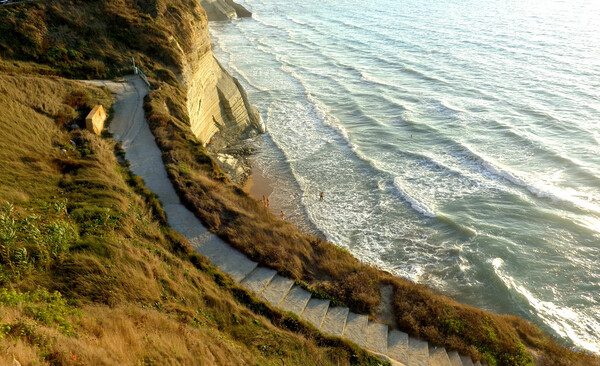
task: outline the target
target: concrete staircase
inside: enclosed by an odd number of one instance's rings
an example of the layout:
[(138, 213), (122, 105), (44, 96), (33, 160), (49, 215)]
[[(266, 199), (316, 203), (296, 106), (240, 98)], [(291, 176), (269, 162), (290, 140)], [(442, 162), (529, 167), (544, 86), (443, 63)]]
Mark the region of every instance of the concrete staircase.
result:
[(293, 281), (277, 274), (274, 270), (261, 267), (208, 231), (194, 215), (182, 205), (170, 182), (163, 164), (160, 151), (146, 123), (143, 108), (143, 99), (148, 91), (147, 86), (135, 76), (129, 76), (124, 83), (109, 81), (88, 81), (88, 83), (105, 86), (115, 93), (114, 118), (109, 128), (115, 139), (121, 142), (132, 171), (144, 179), (148, 188), (159, 196), (171, 227), (187, 237), (195, 250), (209, 258), (212, 264), (231, 276), (239, 284), (280, 309), (294, 313), (325, 333), (347, 339), (389, 361), (395, 366), (482, 366), (479, 362), (473, 363), (471, 359), (455, 352), (448, 352), (443, 348), (430, 348), (427, 342), (409, 336), (401, 331), (390, 329), (387, 325), (369, 320), (367, 316), (353, 313), (347, 307), (331, 307), (329, 301), (310, 297), (310, 293), (296, 285)]
[(274, 270), (261, 267), (222, 241), (211, 241), (201, 246), (195, 246), (196, 250), (210, 259), (212, 263), (231, 276), (241, 285), (272, 305), (286, 311), (292, 312), (327, 334), (344, 338), (392, 362), (393, 365), (417, 366), (482, 366), (479, 362), (474, 363), (470, 358), (460, 355), (456, 351), (448, 352), (443, 348), (429, 347), (427, 342), (414, 338), (398, 330), (390, 329), (387, 325), (369, 320), (367, 316), (353, 313), (346, 307), (331, 307), (329, 300), (312, 298), (311, 293), (298, 286), (291, 280), (278, 275)]

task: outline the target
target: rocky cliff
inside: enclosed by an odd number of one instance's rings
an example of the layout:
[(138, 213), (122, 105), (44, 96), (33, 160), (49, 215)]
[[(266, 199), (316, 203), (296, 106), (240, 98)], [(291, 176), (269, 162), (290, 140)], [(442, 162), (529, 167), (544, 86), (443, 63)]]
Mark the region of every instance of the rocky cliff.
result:
[(205, 10), (210, 21), (215, 20), (225, 20), (233, 18), (244, 17), (249, 17), (253, 14), (242, 6), (236, 3), (232, 0), (202, 0), (201, 3), (202, 6)]
[[(175, 37), (173, 40), (183, 55), (181, 69), (179, 77), (180, 81), (187, 89), (187, 107), (189, 114), (192, 131), (202, 143), (206, 144), (218, 132), (228, 136), (245, 136), (265, 131), (265, 126), (258, 111), (251, 105), (245, 92), (237, 80), (229, 74), (215, 58), (212, 52), (208, 27), (208, 17), (205, 12), (199, 10), (200, 16), (182, 20), (181, 24), (185, 24), (185, 31), (182, 37)], [(224, 9), (225, 0), (217, 0), (208, 3)]]

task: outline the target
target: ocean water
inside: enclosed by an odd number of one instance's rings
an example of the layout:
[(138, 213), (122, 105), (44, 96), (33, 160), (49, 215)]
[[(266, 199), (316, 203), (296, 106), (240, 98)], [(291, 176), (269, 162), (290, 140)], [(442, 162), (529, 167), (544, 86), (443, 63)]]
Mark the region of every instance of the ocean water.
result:
[[(210, 23), (216, 57), (242, 82), (267, 124), (268, 134), (255, 140), (260, 149), (256, 162), (276, 187), (270, 198), (283, 206), (298, 203), (286, 216), (305, 228), (318, 231), (365, 262), (428, 285), (464, 303), (497, 312), (520, 315), (575, 346), (600, 353), (600, 2), (584, 0), (479, 1), (475, 0), (440, 1), (436, 0), (321, 1), (245, 0), (241, 2), (253, 11), (253, 18)], [(319, 201), (318, 192), (324, 191), (325, 200)]]

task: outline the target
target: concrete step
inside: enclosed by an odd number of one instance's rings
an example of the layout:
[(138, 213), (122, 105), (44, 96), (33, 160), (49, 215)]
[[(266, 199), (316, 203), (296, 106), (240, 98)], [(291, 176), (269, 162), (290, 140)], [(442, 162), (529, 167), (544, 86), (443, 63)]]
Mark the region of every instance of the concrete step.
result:
[(224, 272), (230, 275), (236, 282), (240, 282), (244, 278), (253, 270), (257, 267), (257, 263), (250, 260), (245, 256), (225, 243), (221, 240), (217, 238), (217, 240), (211, 240), (207, 243), (199, 248), (198, 249), (199, 253), (209, 258), (212, 264), (216, 266)]
[(408, 365), (408, 335), (403, 332), (395, 330), (391, 330), (388, 335), (387, 355), (391, 358)]
[(292, 280), (286, 278), (278, 275), (275, 275), (269, 283), (260, 294), (261, 297), (266, 300), (274, 306), (278, 306), (282, 300), (288, 293), (294, 284)]
[(346, 307), (329, 307), (322, 324), (320, 330), (328, 334), (341, 337), (344, 331), (345, 326), (347, 317), (349, 313), (349, 309)]
[(362, 347), (366, 346), (365, 345), (367, 334), (367, 330), (368, 316), (364, 315), (357, 314), (350, 312), (348, 315), (344, 332), (342, 336), (347, 339), (357, 344)]
[(388, 326), (384, 324), (369, 321), (367, 328), (367, 337), (365, 346), (366, 348), (375, 352), (383, 354), (387, 354), (388, 342)]
[(429, 366), (429, 354), (428, 343), (424, 341), (411, 337), (409, 337), (408, 344), (408, 352), (409, 358), (408, 365), (413, 366)]
[(459, 355), (457, 351), (451, 351), (447, 353), (452, 366), (463, 366), (462, 362)]
[(268, 268), (262, 267), (256, 267), (253, 271), (248, 274), (240, 283), (242, 286), (256, 294), (260, 294), (265, 287), (267, 286), (277, 273), (276, 271)]
[(429, 351), (429, 365), (432, 366), (452, 366), (450, 360), (446, 351), (444, 347), (439, 347), (437, 348), (430, 348)]
[(311, 298), (308, 303), (304, 310), (300, 316), (305, 320), (311, 323), (317, 328), (321, 328), (324, 319), (328, 309), (330, 301), (321, 299)]
[(209, 233), (209, 235), (213, 235), (204, 227), (192, 213), (179, 203), (173, 204), (163, 204), (163, 208), (166, 214), (170, 226), (177, 231), (189, 239), (193, 238), (204, 233)]
[(385, 361), (390, 362), (391, 366), (407, 366), (405, 364), (393, 359), (386, 355), (378, 353), (371, 351), (368, 352), (375, 356), (381, 360), (385, 362)]
[(311, 293), (307, 291), (296, 285), (294, 285), (287, 295), (280, 304), (280, 306), (283, 310), (292, 312), (298, 315), (302, 314), (304, 309), (308, 303), (311, 297)]
[(462, 355), (460, 355), (460, 358), (462, 362), (463, 366), (474, 366), (474, 365), (470, 357)]

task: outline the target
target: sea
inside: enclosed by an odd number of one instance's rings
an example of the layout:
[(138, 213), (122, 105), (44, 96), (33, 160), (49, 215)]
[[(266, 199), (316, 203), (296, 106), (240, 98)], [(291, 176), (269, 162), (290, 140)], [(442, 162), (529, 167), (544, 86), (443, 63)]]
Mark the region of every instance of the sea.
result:
[(287, 209), (286, 218), (350, 251), (363, 262), (426, 285), (461, 302), (498, 313), (522, 316), (574, 347), (600, 354), (600, 1), (590, 0), (302, 0), (239, 0), (254, 13), (252, 18), (210, 23), (214, 54), (246, 89), (253, 104), (259, 109), (269, 131), (256, 139), (255, 164), (272, 183), (271, 201)]

